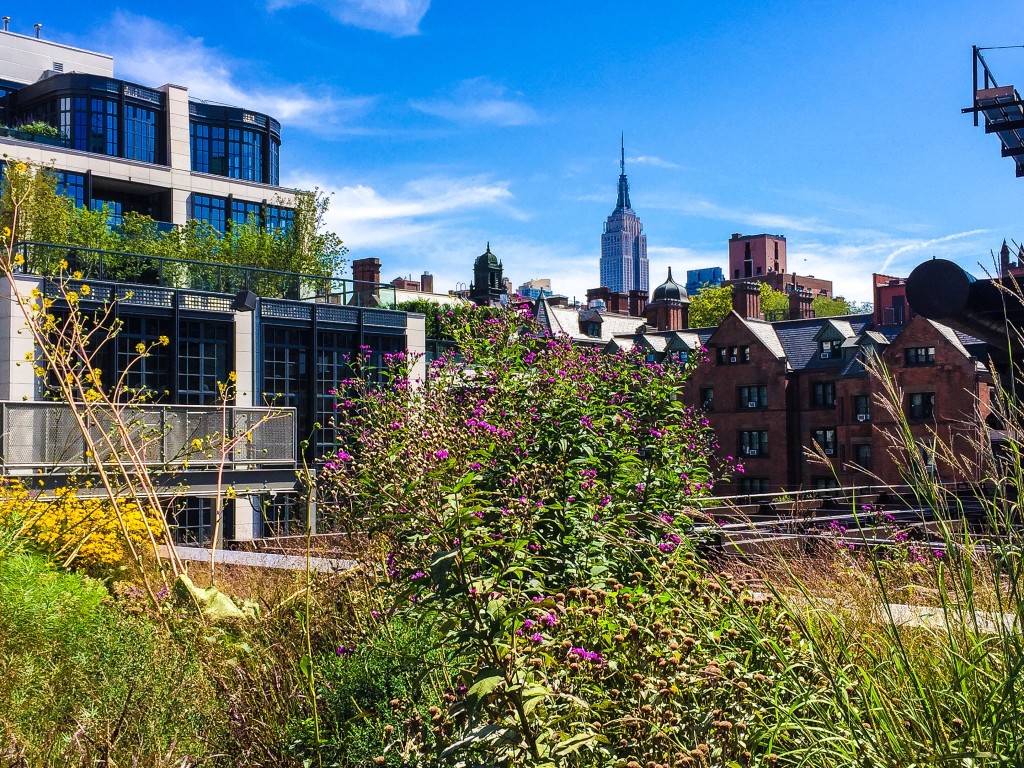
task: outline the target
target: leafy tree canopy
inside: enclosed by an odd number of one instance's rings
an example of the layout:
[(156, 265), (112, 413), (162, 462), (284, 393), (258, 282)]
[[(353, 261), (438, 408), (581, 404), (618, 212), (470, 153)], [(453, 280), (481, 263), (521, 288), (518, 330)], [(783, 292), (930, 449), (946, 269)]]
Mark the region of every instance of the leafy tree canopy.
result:
[[(162, 231), (157, 221), (147, 215), (127, 212), (117, 226), (110, 226), (108, 209), (92, 210), (77, 207), (72, 199), (59, 193), (57, 178), (52, 168), (9, 159), (0, 192), (0, 225), (15, 229), (14, 240), (26, 240), (197, 261), (247, 266), (325, 276), (336, 276), (344, 266), (347, 251), (340, 237), (326, 228), (325, 218), (330, 198), (319, 189), (297, 192), (293, 223), (290, 227), (267, 230), (254, 218), (243, 224), (232, 224), (227, 232), (221, 233), (205, 222), (194, 220), (168, 231)], [(15, 227), (12, 199), (22, 200)]]
[(813, 301), (812, 306), (816, 317), (827, 317), (847, 315), (853, 312), (851, 305), (841, 296), (831, 298), (823, 296), (818, 296)]

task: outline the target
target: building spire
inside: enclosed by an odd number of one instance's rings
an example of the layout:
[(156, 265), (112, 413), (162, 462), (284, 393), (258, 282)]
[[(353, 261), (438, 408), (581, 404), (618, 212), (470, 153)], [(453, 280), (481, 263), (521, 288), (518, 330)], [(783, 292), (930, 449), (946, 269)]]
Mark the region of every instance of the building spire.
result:
[(624, 169), (624, 132), (620, 137), (620, 175), (618, 185), (618, 195), (617, 199), (616, 210), (631, 210), (631, 206), (629, 198), (629, 189), (627, 180)]

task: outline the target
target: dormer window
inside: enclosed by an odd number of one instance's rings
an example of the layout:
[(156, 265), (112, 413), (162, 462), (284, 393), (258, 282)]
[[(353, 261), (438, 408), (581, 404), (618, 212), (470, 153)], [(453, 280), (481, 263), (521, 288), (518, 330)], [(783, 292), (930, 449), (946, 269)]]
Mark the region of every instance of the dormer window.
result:
[(836, 356), (840, 353), (841, 346), (841, 342), (837, 340), (823, 340), (819, 342), (819, 354), (823, 359), (827, 359)]
[(723, 365), (727, 365), (743, 363), (750, 363), (750, 350), (749, 346), (743, 346), (741, 347), (733, 346), (731, 347), (719, 347), (717, 352), (718, 356), (718, 364)]
[(584, 331), (588, 337), (595, 338), (600, 338), (601, 334), (601, 322), (590, 321), (585, 323), (584, 324)]

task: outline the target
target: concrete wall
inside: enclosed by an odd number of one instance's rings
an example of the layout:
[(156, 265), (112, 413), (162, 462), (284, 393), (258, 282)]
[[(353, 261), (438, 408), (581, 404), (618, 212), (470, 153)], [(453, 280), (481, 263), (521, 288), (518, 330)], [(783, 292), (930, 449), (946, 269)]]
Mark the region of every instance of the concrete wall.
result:
[(6, 279), (0, 279), (0, 374), (0, 400), (35, 400), (35, 378), (33, 364), (26, 360), (26, 355), (34, 354), (35, 348), (33, 337), (26, 326), (22, 309), (19, 305), (20, 296), (28, 297), (33, 289), (41, 286), (39, 279), (26, 278), (18, 280), (17, 294)]
[[(0, 78), (27, 84), (40, 80), (45, 72), (54, 70), (54, 63), (63, 64), (63, 72), (78, 72), (113, 77), (113, 60), (111, 56), (80, 49), (32, 36), (0, 31)], [(31, 26), (34, 20), (26, 25)]]
[(425, 359), (426, 347), (425, 315), (417, 313), (409, 313), (407, 317), (407, 352), (417, 358), (410, 372), (410, 381), (415, 386), (426, 380), (426, 363)]

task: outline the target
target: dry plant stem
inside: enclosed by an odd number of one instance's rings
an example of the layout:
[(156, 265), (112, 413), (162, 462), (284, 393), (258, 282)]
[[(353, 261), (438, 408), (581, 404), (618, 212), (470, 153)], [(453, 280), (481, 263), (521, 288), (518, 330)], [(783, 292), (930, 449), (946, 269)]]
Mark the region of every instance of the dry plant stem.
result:
[[(105, 494), (109, 500), (131, 558), (154, 606), (159, 606), (159, 601), (147, 572), (142, 554), (135, 545), (119, 506), (126, 494), (138, 506), (164, 586), (169, 586), (158, 546), (161, 537), (168, 542), (170, 568), (175, 577), (181, 572), (181, 564), (175, 552), (156, 490), (149, 475), (141, 452), (123, 415), (124, 404), (116, 404), (99, 386), (99, 375), (93, 364), (96, 346), (90, 351), (90, 341), (96, 329), (83, 336), (77, 300), (70, 300), (64, 281), (57, 282), (70, 309), (69, 320), (59, 333), (57, 347), (41, 326), (30, 301), (20, 297), (18, 281), (15, 274), (14, 233), (17, 228), (21, 201), (12, 193), (12, 220), (15, 225), (6, 235), (1, 269), (16, 300), (39, 355), (53, 377), (79, 431)], [(101, 443), (96, 440), (89, 427), (99, 413), (110, 416), (117, 441), (104, 430)], [(146, 512), (158, 511), (162, 530), (158, 533), (151, 528)], [(108, 449), (113, 468), (101, 458), (100, 447)], [(76, 356), (83, 365), (77, 369), (70, 361)], [(117, 479), (126, 487), (119, 489)]]

